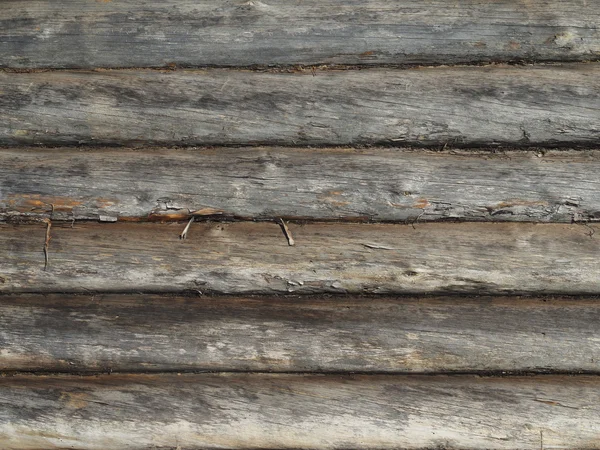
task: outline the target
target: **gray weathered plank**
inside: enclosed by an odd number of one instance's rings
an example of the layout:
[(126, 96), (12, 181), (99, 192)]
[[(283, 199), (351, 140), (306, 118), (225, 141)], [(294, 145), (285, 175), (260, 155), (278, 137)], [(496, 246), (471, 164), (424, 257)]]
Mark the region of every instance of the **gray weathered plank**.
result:
[(121, 291), (149, 291), (172, 292), (187, 290), (233, 294), (246, 293), (321, 292), (374, 293), (527, 293), (600, 294), (600, 244), (593, 224), (427, 223), (414, 225), (317, 223), (306, 225), (288, 225), (297, 245), (289, 246), (280, 227), (273, 223), (205, 223), (193, 223), (187, 240), (178, 239), (184, 224), (130, 223), (83, 223), (56, 225), (51, 228), (48, 271), (44, 271), (44, 246), (46, 229), (44, 225), (0, 225), (0, 292)]
[(188, 218), (190, 211), (221, 212), (226, 216), (242, 218), (292, 218), (391, 221), (420, 221), (446, 219), (512, 221), (568, 222), (600, 219), (600, 179), (600, 151), (550, 151), (539, 149), (526, 152), (454, 151), (437, 152), (422, 150), (374, 148), (367, 149), (221, 148), (187, 149), (119, 149), (28, 148), (0, 150), (0, 219), (23, 217), (64, 219), (115, 220)]
[(364, 449), (420, 449), (443, 448), (483, 449), (599, 448), (600, 377), (580, 376), (551, 376), (488, 378), (468, 376), (302, 375), (282, 374), (114, 375), (91, 377), (45, 376), (0, 377), (0, 402), (1, 406), (0, 436), (5, 450), (35, 450), (43, 448), (75, 448), (84, 450), (172, 448), (279, 449), (315, 448), (322, 449), (357, 448)]
[(0, 296), (0, 371), (82, 372), (87, 371), (183, 371), (187, 370), (297, 372), (390, 372), (523, 371), (600, 372), (600, 349), (597, 342), (600, 329), (600, 312), (597, 299), (525, 298), (410, 298), (354, 297), (312, 298), (308, 297), (240, 298), (225, 297), (203, 298), (139, 295), (97, 295), (93, 296), (41, 295)]
[(443, 67), (403, 70), (372, 69), (360, 71), (320, 71), (313, 73), (270, 73), (220, 69), (175, 71), (135, 70), (85, 72), (0, 73), (0, 144), (107, 144), (120, 145), (144, 143), (187, 145), (220, 144), (241, 145), (256, 144), (307, 145), (314, 144), (415, 143), (423, 145), (566, 145), (596, 145), (600, 137), (600, 63), (556, 66), (533, 66)]
[(353, 64), (446, 63), (526, 59), (531, 61), (593, 59), (600, 55), (600, 14), (595, 1), (565, 0), (494, 1), (466, 0), (451, 2), (444, 0), (361, 0), (270, 0), (266, 1), (226, 0), (146, 0), (142, 5), (136, 0), (68, 0), (54, 1), (32, 0), (3, 0), (0, 4), (0, 66), (21, 68), (44, 67), (155, 67), (169, 64), (200, 65), (306, 64), (337, 63)]

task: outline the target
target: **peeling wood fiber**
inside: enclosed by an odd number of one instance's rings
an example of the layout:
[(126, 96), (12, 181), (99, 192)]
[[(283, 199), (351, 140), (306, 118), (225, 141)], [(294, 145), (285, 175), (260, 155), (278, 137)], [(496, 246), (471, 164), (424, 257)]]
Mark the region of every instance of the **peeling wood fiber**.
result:
[(0, 296), (0, 371), (65, 372), (232, 371), (295, 372), (478, 372), (521, 371), (600, 372), (600, 351), (596, 342), (600, 327), (599, 299), (486, 297), (395, 298), (391, 297), (207, 297), (201, 298), (146, 295), (109, 295), (77, 296), (60, 294), (44, 295)]
[(599, 258), (600, 246), (594, 225), (467, 223), (424, 223), (416, 225), (316, 223), (306, 225), (288, 224), (296, 245), (291, 247), (277, 223), (192, 223), (186, 241), (178, 238), (185, 224), (127, 223), (107, 224), (103, 223), (53, 224), (50, 246), (48, 271), (44, 271), (43, 249), (46, 227), (41, 225), (0, 225), (0, 292), (29, 292), (142, 291), (179, 292), (185, 290), (231, 294), (327, 293), (407, 293), (503, 294), (514, 293), (537, 294), (552, 293), (572, 295), (600, 293)]
[(11, 450), (71, 447), (84, 450), (169, 448), (288, 449), (306, 448), (419, 449), (440, 448), (539, 449), (541, 440), (545, 448), (598, 448), (597, 418), (600, 414), (600, 380), (596, 377), (545, 376), (539, 377), (484, 378), (472, 376), (378, 376), (356, 375), (337, 376), (257, 374), (143, 375), (116, 375), (93, 377), (43, 376), (21, 376), (0, 378), (0, 396), (2, 403), (0, 434), (4, 449)]
[(67, 145), (93, 144), (244, 145), (269, 144), (279, 145), (410, 144), (444, 146), (507, 145), (511, 146), (560, 145), (594, 146), (600, 137), (600, 63), (552, 66), (531, 66), (443, 67), (402, 70), (373, 69), (358, 71), (317, 71), (313, 73), (273, 73), (218, 69), (173, 71), (133, 70), (109, 71), (66, 71), (16, 74), (0, 72), (0, 145), (30, 144)]
[(387, 1), (383, 0), (294, 0), (239, 1), (225, 0), (146, 0), (142, 7), (134, 0), (104, 0), (94, 1), (72, 0), (51, 1), (33, 0), (3, 0), (0, 4), (0, 67), (31, 68), (159, 67), (174, 64), (186, 66), (223, 65), (228, 66), (310, 64), (361, 64), (452, 63), (525, 60), (534, 61), (567, 61), (596, 59), (600, 54), (600, 15), (595, 1), (562, 0), (494, 1), (464, 0), (458, 2), (418, 0)]
[(22, 218), (65, 220), (185, 220), (194, 211), (207, 215), (253, 219), (288, 218), (292, 219), (370, 221), (432, 221), (437, 220), (563, 222), (600, 220), (600, 181), (600, 151), (532, 149), (528, 151), (435, 151), (382, 148), (354, 149), (337, 148), (311, 149), (266, 147), (251, 148), (158, 149), (64, 148), (13, 148), (0, 150), (0, 219), (11, 220)]

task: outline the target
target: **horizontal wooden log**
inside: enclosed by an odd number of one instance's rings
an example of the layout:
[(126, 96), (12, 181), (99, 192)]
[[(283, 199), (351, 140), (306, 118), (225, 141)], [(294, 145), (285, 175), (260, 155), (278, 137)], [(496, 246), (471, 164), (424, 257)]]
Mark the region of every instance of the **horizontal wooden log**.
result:
[(191, 226), (186, 240), (178, 239), (184, 224), (126, 223), (85, 223), (50, 227), (49, 266), (44, 270), (44, 247), (47, 225), (0, 225), (0, 292), (139, 291), (175, 292), (187, 290), (233, 294), (298, 292), (303, 293), (467, 293), (484, 294), (529, 293), (600, 294), (600, 280), (597, 275), (600, 270), (600, 245), (594, 225), (466, 223), (435, 223), (411, 225), (373, 224), (289, 224), (289, 231), (297, 245), (289, 246), (280, 226), (272, 223), (196, 223)]
[(572, 0), (493, 1), (464, 0), (459, 2), (415, 0), (310, 1), (157, 0), (145, 1), (142, 7), (135, 0), (104, 1), (64, 0), (57, 2), (37, 0), (3, 0), (0, 4), (0, 67), (141, 67), (177, 64), (188, 66), (211, 65), (298, 64), (343, 63), (349, 64), (447, 63), (525, 59), (534, 61), (594, 59), (600, 55), (600, 15), (595, 3)]
[(297, 219), (395, 221), (422, 221), (443, 219), (550, 222), (568, 222), (600, 219), (600, 179), (600, 151), (550, 151), (539, 149), (526, 152), (452, 151), (401, 150), (384, 148), (356, 149), (333, 148), (322, 149), (266, 148), (151, 149), (136, 150), (120, 149), (26, 148), (0, 150), (0, 220), (18, 217), (100, 220), (104, 221), (145, 219), (188, 218), (194, 211), (230, 217), (262, 219), (283, 217)]
[(0, 435), (5, 450), (31, 450), (45, 448), (74, 448), (87, 450), (168, 448), (283, 449), (311, 448), (406, 449), (455, 448), (482, 449), (599, 448), (600, 377), (580, 376), (554, 376), (487, 378), (471, 376), (406, 376), (250, 374), (146, 375), (113, 375), (96, 377), (24, 376), (0, 378), (0, 400), (2, 407)]
[(371, 143), (472, 146), (481, 145), (597, 145), (600, 134), (600, 63), (557, 66), (533, 66), (443, 67), (405, 70), (319, 71), (312, 73), (271, 73), (216, 69), (204, 71), (191, 70), (179, 71), (135, 70), (91, 72), (65, 71), (18, 74), (0, 72), (0, 106), (3, 115), (0, 124), (0, 144), (102, 144), (121, 145), (142, 143), (187, 145), (314, 144), (366, 144)]
[(345, 297), (323, 298), (292, 297), (266, 298), (194, 298), (140, 295), (50, 296), (0, 296), (0, 371), (86, 372), (193, 371), (343, 372), (457, 372), (521, 371), (600, 372), (600, 350), (596, 342), (600, 327), (599, 299), (521, 298), (349, 298)]

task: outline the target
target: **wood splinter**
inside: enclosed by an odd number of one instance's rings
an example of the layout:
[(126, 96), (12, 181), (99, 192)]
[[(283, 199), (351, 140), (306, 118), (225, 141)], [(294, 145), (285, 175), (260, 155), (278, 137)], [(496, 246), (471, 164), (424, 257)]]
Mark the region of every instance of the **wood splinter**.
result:
[(45, 219), (46, 225), (46, 230), (44, 248), (44, 259), (45, 257), (44, 271), (46, 271), (48, 267), (49, 261), (49, 242), (51, 238), (50, 234), (51, 228), (51, 219)]
[(181, 240), (186, 239), (187, 235), (187, 234), (192, 223), (194, 222), (195, 218), (196, 217), (192, 216), (182, 232), (179, 237)]
[(281, 217), (277, 221), (281, 227), (286, 238), (289, 246), (294, 246), (295, 242), (289, 229), (287, 225)]

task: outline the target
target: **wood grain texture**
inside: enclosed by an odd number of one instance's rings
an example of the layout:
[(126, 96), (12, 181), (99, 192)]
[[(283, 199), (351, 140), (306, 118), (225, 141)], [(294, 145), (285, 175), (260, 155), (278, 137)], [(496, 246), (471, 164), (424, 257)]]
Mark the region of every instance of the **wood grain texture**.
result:
[(200, 298), (142, 295), (47, 296), (0, 296), (0, 371), (88, 372), (193, 371), (340, 372), (454, 372), (523, 371), (600, 372), (600, 350), (597, 343), (600, 326), (598, 299), (524, 298), (422, 298), (342, 297), (324, 298), (296, 297), (252, 298), (208, 297)]
[(359, 71), (318, 71), (314, 73), (269, 73), (219, 69), (174, 71), (138, 70), (82, 72), (0, 73), (0, 144), (112, 144), (238, 145), (261, 144), (289, 145), (334, 144), (401, 144), (473, 146), (482, 145), (597, 145), (600, 134), (600, 63), (556, 66), (530, 66), (444, 67), (402, 70), (374, 69)]
[(109, 221), (118, 220), (175, 218), (186, 219), (192, 211), (222, 211), (223, 216), (264, 219), (277, 217), (326, 220), (415, 221), (442, 220), (564, 222), (600, 219), (600, 179), (600, 151), (552, 151), (537, 149), (526, 152), (454, 151), (437, 152), (422, 150), (373, 148), (369, 149), (303, 149), (266, 147), (262, 148), (144, 149), (135, 150), (102, 148), (0, 149), (0, 219), (9, 220), (19, 217)]
[(24, 68), (41, 67), (156, 67), (174, 63), (185, 66), (224, 65), (349, 63), (354, 64), (447, 63), (527, 59), (532, 61), (593, 59), (600, 55), (600, 15), (595, 1), (565, 0), (494, 1), (466, 0), (459, 2), (421, 0), (413, 1), (359, 0), (298, 1), (277, 0), (259, 1), (233, 0), (151, 0), (140, 3), (133, 0), (103, 1), (65, 0), (59, 2), (43, 0), (3, 0), (0, 4), (0, 66)]
[(428, 293), (531, 293), (600, 294), (600, 282), (598, 278), (600, 245), (594, 225), (466, 223), (428, 223), (414, 225), (317, 223), (303, 226), (294, 224), (288, 225), (297, 245), (290, 247), (279, 225), (272, 223), (205, 223), (193, 223), (186, 240), (178, 239), (184, 224), (128, 223), (107, 224), (89, 223), (52, 225), (48, 269), (44, 270), (45, 225), (0, 225), (0, 292), (125, 291), (178, 292), (184, 290), (232, 294), (249, 293)]
[(409, 376), (242, 374), (157, 375), (114, 375), (97, 377), (27, 376), (0, 378), (0, 401), (2, 405), (0, 435), (5, 449), (75, 448), (84, 450), (169, 448), (284, 449), (310, 448), (413, 449), (448, 448), (484, 449), (599, 448), (600, 382), (598, 377), (539, 376), (535, 377), (483, 378), (472, 376)]

